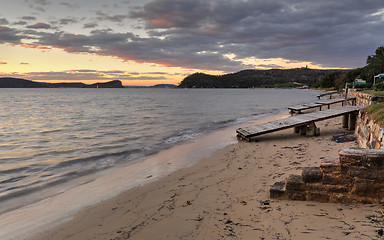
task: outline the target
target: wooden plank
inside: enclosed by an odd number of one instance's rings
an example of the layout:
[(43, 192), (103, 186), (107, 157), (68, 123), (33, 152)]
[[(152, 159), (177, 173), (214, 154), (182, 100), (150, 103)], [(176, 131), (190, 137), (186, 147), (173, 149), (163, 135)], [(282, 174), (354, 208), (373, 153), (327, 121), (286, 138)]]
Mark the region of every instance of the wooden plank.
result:
[(323, 111), (309, 113), (286, 118), (277, 120), (262, 124), (237, 129), (236, 132), (246, 139), (252, 137), (264, 134), (298, 126), (302, 125), (306, 125), (313, 122), (321, 121), (327, 119), (337, 117), (349, 113), (357, 112), (364, 107), (360, 106), (343, 106), (345, 107), (334, 108)]
[(303, 104), (303, 106), (312, 107), (310, 108), (321, 107), (322, 105), (323, 104), (314, 103), (310, 103), (308, 104)]
[(340, 99), (340, 98), (338, 99), (332, 99), (324, 100), (316, 101), (315, 103), (326, 105), (324, 104), (330, 104), (339, 103), (345, 101), (345, 99)]
[[(337, 99), (332, 99), (324, 100), (316, 101), (315, 103), (321, 104), (325, 105), (338, 103), (343, 102), (346, 100), (343, 98), (339, 98)], [(347, 101), (353, 100), (356, 98), (347, 98)]]

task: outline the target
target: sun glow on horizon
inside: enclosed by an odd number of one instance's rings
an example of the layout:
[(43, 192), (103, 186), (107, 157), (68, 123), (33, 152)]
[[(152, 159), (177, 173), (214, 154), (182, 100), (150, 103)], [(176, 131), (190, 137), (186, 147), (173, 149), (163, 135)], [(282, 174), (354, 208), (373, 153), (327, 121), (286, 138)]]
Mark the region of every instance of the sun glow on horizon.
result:
[[(83, 53), (69, 53), (61, 49), (36, 47), (31, 45), (0, 45), (0, 51), (2, 52), (0, 70), (0, 76), (5, 77), (10, 77), (23, 78), (34, 81), (55, 83), (60, 82), (80, 82), (88, 84), (99, 82), (105, 82), (115, 80), (121, 80), (125, 86), (150, 86), (158, 84), (178, 84), (187, 76), (193, 73), (202, 70), (196, 69), (190, 69), (178, 67), (167, 66), (151, 63), (140, 63), (132, 61), (123, 60), (119, 58), (111, 56), (103, 56), (95, 54)], [(221, 71), (206, 71), (211, 74), (221, 74)]]

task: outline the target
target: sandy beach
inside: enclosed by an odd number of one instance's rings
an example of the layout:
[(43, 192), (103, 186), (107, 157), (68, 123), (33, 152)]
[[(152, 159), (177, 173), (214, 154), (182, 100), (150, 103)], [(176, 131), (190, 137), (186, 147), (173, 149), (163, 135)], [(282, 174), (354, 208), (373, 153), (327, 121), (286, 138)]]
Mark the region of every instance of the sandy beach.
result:
[(320, 137), (307, 137), (293, 134), (291, 129), (259, 137), (257, 142), (240, 142), (229, 146), (200, 161), (191, 167), (180, 170), (149, 184), (132, 189), (92, 207), (88, 207), (77, 214), (71, 220), (30, 238), (34, 240), (49, 239), (210, 239), (381, 239), (384, 217), (380, 210), (384, 207), (380, 205), (338, 204), (304, 201), (284, 201), (269, 199), (269, 189), (275, 182), (284, 180), (292, 173), (300, 174), (303, 167), (320, 165), (322, 158), (337, 158), (339, 149), (343, 147), (357, 147), (356, 142), (338, 143), (331, 141), (332, 136), (347, 131), (341, 128), (341, 118), (321, 122), (317, 124), (321, 131)]

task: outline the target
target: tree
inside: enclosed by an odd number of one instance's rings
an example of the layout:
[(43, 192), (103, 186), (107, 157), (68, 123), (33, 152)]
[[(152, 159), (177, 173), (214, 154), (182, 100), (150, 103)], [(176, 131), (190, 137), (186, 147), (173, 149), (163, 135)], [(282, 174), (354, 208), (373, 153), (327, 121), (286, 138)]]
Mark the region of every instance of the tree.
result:
[(356, 69), (352, 69), (347, 72), (339, 77), (339, 78), (335, 80), (335, 85), (340, 89), (344, 88), (345, 87), (345, 83), (353, 83), (356, 78), (360, 77), (364, 79), (367, 79), (363, 76), (364, 68), (358, 68)]
[(371, 82), (373, 82), (373, 80), (374, 76), (380, 73), (383, 73), (384, 71), (384, 47), (382, 46), (380, 47), (378, 47), (375, 52), (375, 55), (368, 56), (366, 61), (367, 65), (365, 68), (366, 69), (365, 74), (366, 79)]
[(325, 75), (319, 82), (319, 86), (322, 88), (332, 88), (336, 87), (336, 80), (343, 74), (340, 72), (333, 72)]

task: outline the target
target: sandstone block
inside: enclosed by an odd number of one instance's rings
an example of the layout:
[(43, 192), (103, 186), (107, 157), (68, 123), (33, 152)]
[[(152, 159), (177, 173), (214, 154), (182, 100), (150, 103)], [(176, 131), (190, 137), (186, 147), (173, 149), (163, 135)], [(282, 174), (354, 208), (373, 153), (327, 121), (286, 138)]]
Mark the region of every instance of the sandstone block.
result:
[(320, 167), (320, 168), (323, 173), (340, 172), (341, 168), (341, 166), (339, 160), (335, 159), (324, 159), (321, 164)]
[(326, 191), (326, 190), (325, 186), (321, 183), (307, 183), (306, 186), (306, 190), (309, 191)]
[(343, 185), (348, 186), (351, 184), (352, 180), (351, 178), (343, 175), (335, 174), (324, 174), (323, 176), (322, 183), (328, 185)]
[(342, 148), (339, 152), (339, 156), (340, 162), (343, 166), (344, 164), (348, 165), (349, 164), (353, 166), (359, 166), (372, 165), (379, 166), (379, 167), (384, 165), (384, 149), (371, 149), (351, 148)]
[(291, 174), (286, 180), (286, 188), (287, 190), (300, 191), (304, 191), (305, 189), (305, 184), (301, 176), (302, 175), (295, 175)]
[(349, 192), (349, 188), (347, 186), (341, 185), (330, 185), (326, 187), (327, 191), (327, 192), (332, 193), (345, 193)]
[(321, 181), (322, 177), (322, 172), (319, 167), (304, 167), (302, 173), (302, 180), (307, 183), (309, 183)]
[(297, 192), (293, 191), (289, 191), (287, 192), (288, 198), (288, 199), (293, 200), (305, 201), (306, 200), (306, 196), (304, 192)]
[(381, 184), (376, 183), (376, 181), (375, 180), (361, 179), (356, 179), (355, 182), (351, 192), (354, 194), (356, 194), (358, 196), (374, 196), (379, 194), (378, 191), (382, 192), (381, 186)]
[(368, 167), (350, 167), (350, 173), (349, 173), (351, 177), (355, 177), (361, 179), (375, 180), (380, 183), (384, 182), (384, 170), (381, 168), (374, 168), (370, 167), (366, 166)]
[(350, 203), (357, 202), (357, 199), (353, 197), (348, 194), (334, 194), (330, 196), (330, 202), (343, 203)]
[(282, 198), (280, 197), (284, 196), (286, 190), (285, 186), (285, 182), (276, 182), (270, 189), (270, 198)]
[(312, 201), (327, 202), (331, 199), (330, 198), (329, 194), (325, 193), (321, 193), (311, 192), (309, 194), (308, 192), (308, 197), (307, 199)]

